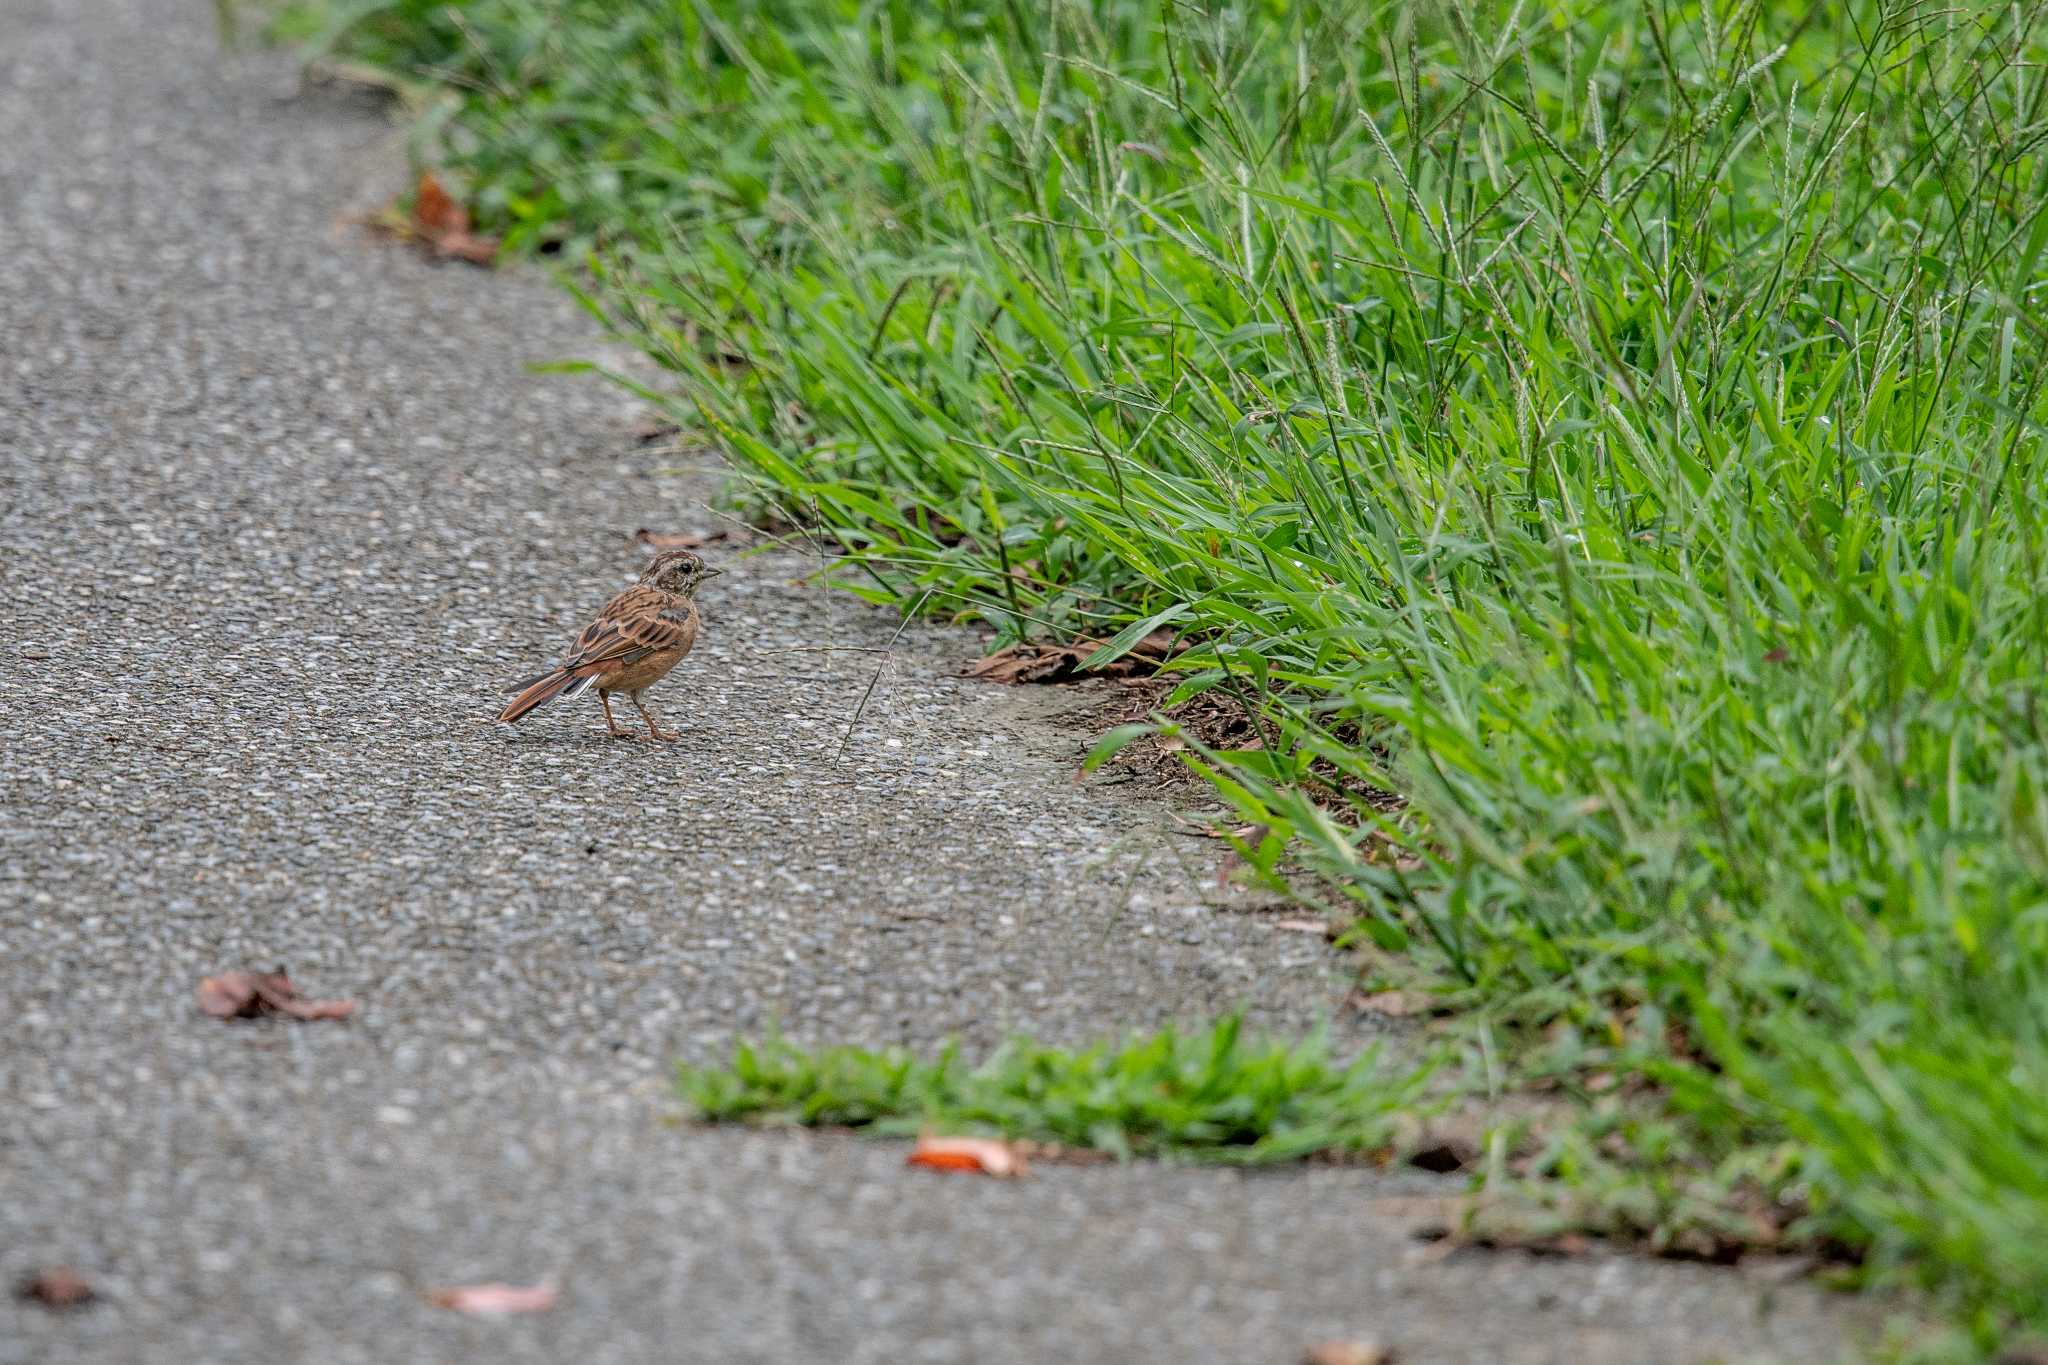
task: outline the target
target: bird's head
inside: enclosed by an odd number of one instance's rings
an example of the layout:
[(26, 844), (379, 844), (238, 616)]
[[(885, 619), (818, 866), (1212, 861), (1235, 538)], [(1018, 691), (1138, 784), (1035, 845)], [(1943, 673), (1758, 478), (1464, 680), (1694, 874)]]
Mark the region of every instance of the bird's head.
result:
[(704, 582), (725, 571), (707, 565), (700, 556), (689, 550), (673, 550), (657, 555), (642, 572), (641, 581), (665, 592), (691, 598)]

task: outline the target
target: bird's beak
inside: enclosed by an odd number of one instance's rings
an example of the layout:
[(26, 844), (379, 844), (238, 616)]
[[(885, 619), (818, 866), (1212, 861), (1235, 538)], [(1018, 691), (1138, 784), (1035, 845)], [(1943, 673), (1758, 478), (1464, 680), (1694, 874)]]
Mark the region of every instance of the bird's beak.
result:
[(701, 578), (708, 578), (721, 575), (726, 571), (720, 568), (706, 566), (700, 573)]

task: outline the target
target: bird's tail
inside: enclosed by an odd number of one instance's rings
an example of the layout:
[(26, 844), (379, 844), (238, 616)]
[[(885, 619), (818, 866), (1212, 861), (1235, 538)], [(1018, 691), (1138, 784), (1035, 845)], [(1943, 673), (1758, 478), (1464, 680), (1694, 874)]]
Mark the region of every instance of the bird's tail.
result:
[(588, 689), (595, 680), (593, 675), (579, 676), (568, 669), (558, 669), (520, 685), (520, 692), (497, 717), (499, 723), (516, 723), (531, 711), (559, 696), (573, 697)]

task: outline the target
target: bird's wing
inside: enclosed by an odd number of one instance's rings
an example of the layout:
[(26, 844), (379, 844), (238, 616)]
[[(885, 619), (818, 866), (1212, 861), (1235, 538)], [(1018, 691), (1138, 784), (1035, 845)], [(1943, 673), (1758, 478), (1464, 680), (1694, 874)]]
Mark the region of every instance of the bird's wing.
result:
[(618, 594), (580, 635), (561, 667), (563, 671), (581, 676), (596, 676), (622, 668), (658, 651), (675, 647), (683, 639), (684, 626), (662, 616), (671, 601), (667, 594), (640, 583)]

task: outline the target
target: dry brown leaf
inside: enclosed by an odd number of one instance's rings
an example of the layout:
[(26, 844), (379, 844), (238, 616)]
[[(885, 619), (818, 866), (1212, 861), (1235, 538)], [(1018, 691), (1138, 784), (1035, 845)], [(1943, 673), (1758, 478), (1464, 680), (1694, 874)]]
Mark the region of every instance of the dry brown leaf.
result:
[(439, 254), (486, 266), (494, 259), (499, 245), (496, 239), (477, 236), (470, 231), (470, 220), (467, 210), (449, 194), (431, 171), (421, 173), (416, 189), (410, 225), (418, 237), (433, 246)]
[(447, 193), (436, 175), (429, 170), (420, 175), (417, 185), (413, 213), (414, 225), (424, 235), (433, 238), (455, 233), (467, 233), (470, 225), (467, 211)]
[(1019, 643), (1007, 647), (971, 664), (964, 672), (964, 676), (1002, 684), (1014, 684), (1064, 681), (1073, 678), (1080, 656), (1078, 650), (1067, 646), (1047, 646)]
[(426, 1301), (435, 1306), (466, 1314), (487, 1316), (544, 1312), (556, 1307), (558, 1291), (554, 1284), (544, 1283), (526, 1287), (495, 1283), (433, 1289), (425, 1293)]
[(201, 1012), (215, 1018), (250, 1018), (279, 1015), (301, 1020), (345, 1019), (354, 1013), (357, 1005), (351, 1000), (312, 1000), (300, 996), (284, 969), (269, 973), (231, 972), (202, 979), (195, 991)]
[(1013, 1177), (1025, 1174), (1028, 1168), (1014, 1146), (1005, 1141), (981, 1138), (924, 1136), (919, 1138), (915, 1147), (906, 1159), (906, 1164), (947, 1171), (973, 1171), (997, 1177)]
[(18, 1282), (15, 1292), (18, 1298), (54, 1309), (63, 1310), (82, 1306), (94, 1300), (96, 1294), (89, 1282), (71, 1266), (53, 1266), (27, 1275)]
[(1331, 1341), (1310, 1345), (1304, 1352), (1301, 1365), (1391, 1365), (1395, 1358), (1392, 1350), (1370, 1341)]
[(1005, 647), (965, 668), (963, 676), (1004, 684), (1063, 683), (1094, 677), (1122, 678), (1153, 673), (1159, 665), (1187, 648), (1186, 642), (1178, 640), (1170, 630), (1162, 627), (1137, 642), (1131, 650), (1094, 671), (1086, 670), (1087, 661), (1101, 650), (1105, 642), (1086, 637), (1066, 644), (1042, 644), (1021, 642)]

